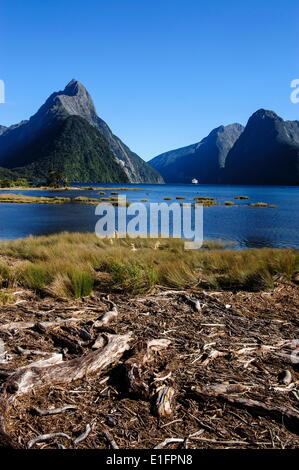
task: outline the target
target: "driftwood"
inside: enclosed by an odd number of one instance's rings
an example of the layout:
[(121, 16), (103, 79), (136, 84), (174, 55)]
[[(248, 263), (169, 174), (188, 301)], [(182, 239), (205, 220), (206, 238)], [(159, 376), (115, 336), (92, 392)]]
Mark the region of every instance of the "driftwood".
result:
[(156, 393), (155, 404), (154, 409), (156, 414), (161, 417), (165, 417), (170, 416), (173, 412), (173, 400), (175, 392), (173, 388), (166, 385), (162, 385), (157, 391)]
[(111, 321), (117, 318), (118, 314), (118, 310), (116, 304), (110, 300), (102, 299), (103, 300), (108, 303), (109, 303), (112, 308), (111, 310), (107, 312), (98, 320), (94, 323), (94, 327), (96, 328), (108, 325)]
[(54, 345), (67, 349), (69, 353), (74, 354), (83, 354), (83, 349), (77, 340), (70, 340), (68, 336), (57, 332), (52, 331), (48, 331), (49, 322), (46, 327), (45, 324), (41, 323), (37, 323), (34, 327), (38, 332), (47, 336), (53, 341)]
[(177, 443), (182, 443), (186, 440), (185, 439), (179, 438), (168, 438), (153, 448), (156, 449), (161, 449), (168, 445), (168, 444)]
[(34, 328), (37, 324), (38, 325), (42, 328), (46, 329), (58, 326), (66, 325), (70, 323), (77, 323), (83, 320), (81, 319), (83, 318), (68, 318), (70, 319), (55, 320), (57, 321), (49, 322), (42, 322), (38, 323), (34, 322), (12, 322), (0, 325), (0, 332), (4, 332), (14, 330), (21, 330)]
[(8, 438), (5, 431), (5, 416), (11, 403), (18, 397), (44, 386), (52, 384), (66, 384), (82, 378), (91, 373), (96, 374), (111, 365), (116, 364), (128, 347), (131, 340), (131, 333), (124, 335), (107, 335), (107, 343), (103, 348), (69, 361), (45, 367), (28, 366), (28, 367), (17, 369), (16, 372), (9, 376), (4, 385), (2, 393), (0, 397), (0, 434)]
[(189, 296), (185, 294), (182, 295), (182, 296), (193, 309), (198, 312), (201, 312), (203, 306), (205, 306), (205, 304), (201, 304), (199, 300), (195, 300), (193, 299)]
[(20, 346), (16, 346), (16, 348), (15, 349), (18, 354), (26, 356), (33, 355), (48, 356), (49, 354), (49, 352), (47, 352), (39, 350), (33, 350), (25, 349)]
[(141, 342), (137, 344), (133, 352), (133, 354), (124, 364), (125, 374), (127, 385), (127, 389), (128, 393), (143, 399), (150, 399), (150, 386), (144, 379), (144, 366), (153, 359), (155, 354), (166, 348), (170, 345), (170, 341), (165, 339), (154, 339), (147, 342)]
[(27, 443), (27, 447), (30, 448), (38, 442), (42, 442), (48, 440), (59, 437), (69, 439), (67, 440), (72, 440), (71, 437), (64, 433), (52, 433), (48, 434), (40, 435), (32, 439)]
[(33, 407), (32, 410), (33, 413), (39, 416), (45, 416), (59, 414), (69, 410), (76, 410), (77, 408), (77, 406), (73, 405), (65, 405), (65, 406), (57, 408), (43, 410), (37, 407)]
[(213, 350), (208, 353), (209, 354), (204, 354), (201, 359), (201, 363), (203, 366), (207, 366), (208, 365), (214, 360), (219, 357), (222, 357), (227, 355), (227, 353), (216, 350)]
[(256, 414), (268, 416), (274, 419), (279, 423), (288, 423), (293, 426), (294, 426), (297, 431), (299, 430), (299, 411), (295, 409), (280, 405), (268, 404), (268, 403), (243, 397), (236, 396), (228, 394), (220, 393), (214, 388), (210, 389), (195, 387), (192, 390), (192, 394), (196, 397), (203, 399), (217, 398), (221, 401)]
[(292, 380), (292, 375), (290, 371), (289, 370), (285, 370), (280, 373), (278, 378), (280, 383), (287, 386), (291, 384), (293, 379)]
[(91, 426), (88, 424), (87, 423), (85, 431), (74, 440), (74, 445), (78, 445), (81, 442), (86, 439), (92, 430)]
[(60, 364), (63, 360), (62, 354), (58, 353), (54, 353), (52, 354), (48, 354), (48, 358), (35, 361), (24, 366), (19, 367), (18, 370), (22, 370), (30, 368), (42, 368), (57, 364)]
[(104, 429), (103, 431), (103, 435), (105, 439), (109, 444), (111, 448), (115, 450), (119, 449), (119, 447), (116, 443), (114, 439), (111, 434), (110, 434), (108, 430)]
[(92, 349), (98, 349), (103, 347), (104, 346), (106, 341), (105, 340), (105, 336), (102, 334), (100, 334), (96, 339), (93, 345), (92, 344)]
[(122, 355), (129, 347), (129, 343), (131, 340), (131, 333), (124, 335), (108, 335), (108, 340), (107, 345), (103, 348), (77, 358), (71, 360), (47, 367), (37, 367), (29, 366), (25, 368), (18, 369), (14, 374), (10, 376), (5, 385), (4, 392), (4, 396), (9, 396), (16, 397), (25, 394), (34, 389), (48, 384), (59, 383), (68, 383), (81, 378), (91, 373), (97, 373), (108, 366), (116, 363)]

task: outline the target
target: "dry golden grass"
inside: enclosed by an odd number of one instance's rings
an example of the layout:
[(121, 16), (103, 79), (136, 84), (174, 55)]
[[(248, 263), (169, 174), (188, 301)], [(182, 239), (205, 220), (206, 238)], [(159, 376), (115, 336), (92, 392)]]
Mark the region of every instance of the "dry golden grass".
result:
[(185, 251), (183, 240), (177, 239), (157, 239), (99, 239), (94, 234), (74, 233), (62, 233), (57, 235), (35, 237), (0, 243), (0, 255), (20, 261), (9, 266), (4, 261), (0, 263), (0, 283), (11, 286), (20, 286), (38, 291), (45, 290), (61, 297), (79, 298), (89, 295), (94, 288), (109, 291), (143, 292), (158, 284), (178, 288), (192, 287), (196, 288), (239, 289), (256, 290), (272, 288), (276, 278), (283, 276), (285, 279), (292, 280), (299, 271), (299, 254), (297, 250), (287, 249), (234, 250), (228, 249), (231, 244), (218, 241), (206, 241), (200, 250)]
[(28, 203), (51, 204), (60, 204), (68, 202), (71, 202), (71, 198), (57, 197), (47, 197), (29, 196), (18, 194), (10, 193), (6, 193), (8, 194), (0, 194), (0, 203)]

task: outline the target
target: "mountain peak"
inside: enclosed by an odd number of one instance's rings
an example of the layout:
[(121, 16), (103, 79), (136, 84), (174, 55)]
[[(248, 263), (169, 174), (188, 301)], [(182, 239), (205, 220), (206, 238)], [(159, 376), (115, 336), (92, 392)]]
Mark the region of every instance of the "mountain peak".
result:
[(267, 119), (282, 120), (274, 111), (268, 110), (262, 108), (258, 110), (251, 116), (251, 118), (249, 119), (253, 120)]
[(74, 96), (78, 94), (83, 92), (87, 93), (87, 91), (83, 84), (77, 80), (76, 79), (72, 79), (66, 86), (63, 92), (63, 94), (65, 94), (69, 96)]
[[(86, 170), (81, 159), (76, 170), (72, 174), (77, 174), (76, 178), (83, 177), (94, 168), (98, 167), (96, 161), (104, 159), (97, 137), (104, 138), (110, 152), (112, 167), (116, 163), (121, 170), (119, 174), (124, 182), (127, 181), (139, 183), (163, 183), (161, 176), (137, 155), (130, 150), (111, 130), (105, 122), (98, 116), (91, 96), (83, 84), (73, 78), (63, 90), (52, 93), (46, 101), (28, 121), (18, 124), (7, 129), (0, 126), (0, 161), (2, 165), (11, 168), (15, 165), (25, 167), (36, 161), (36, 155), (40, 160), (43, 150), (50, 147), (53, 135), (58, 137), (58, 132), (67, 131), (71, 140), (76, 134), (78, 155), (86, 155), (87, 166)], [(62, 138), (61, 144), (72, 163), (76, 157), (64, 143)], [(98, 150), (98, 159), (91, 161), (87, 155), (95, 155), (93, 146)], [(96, 131), (89, 130), (87, 124), (91, 125)], [(88, 142), (89, 136), (93, 144), (91, 148)], [(94, 178), (101, 178), (100, 174), (95, 173)], [(69, 168), (75, 168), (75, 164), (70, 164)], [(40, 167), (37, 163), (40, 172), (43, 166), (42, 162)], [(51, 159), (55, 157), (54, 150)], [(90, 149), (87, 153), (85, 147)]]

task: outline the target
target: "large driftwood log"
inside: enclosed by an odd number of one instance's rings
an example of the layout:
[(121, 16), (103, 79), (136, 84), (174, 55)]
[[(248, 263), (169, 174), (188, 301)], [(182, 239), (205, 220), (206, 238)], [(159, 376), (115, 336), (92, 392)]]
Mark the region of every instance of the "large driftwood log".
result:
[(170, 341), (166, 339), (153, 339), (146, 342), (141, 342), (137, 344), (132, 355), (124, 364), (128, 393), (142, 399), (149, 399), (151, 394), (149, 385), (144, 378), (144, 366), (148, 363), (153, 360), (155, 353), (158, 353), (170, 345)]
[(0, 331), (3, 332), (14, 330), (19, 330), (30, 329), (36, 326), (36, 325), (40, 325), (42, 328), (46, 329), (54, 327), (66, 325), (72, 323), (77, 323), (83, 320), (80, 317), (78, 318), (74, 318), (62, 319), (50, 322), (39, 322), (41, 323), (34, 322), (13, 322), (7, 323), (0, 325)]
[(108, 335), (108, 342), (103, 348), (71, 360), (47, 367), (29, 367), (19, 369), (7, 379), (2, 396), (11, 397), (15, 397), (23, 395), (36, 388), (49, 384), (58, 383), (62, 384), (71, 382), (82, 378), (91, 373), (96, 373), (117, 362), (125, 351), (129, 348), (129, 344), (131, 340), (131, 334), (124, 335)]
[(289, 424), (299, 431), (299, 413), (296, 409), (270, 403), (263, 402), (244, 397), (236, 396), (229, 394), (220, 393), (215, 387), (210, 390), (206, 388), (193, 387), (192, 390), (192, 394), (201, 399), (205, 399), (216, 398), (223, 402), (246, 410), (254, 414), (263, 415), (271, 417), (281, 424), (284, 423)]
[[(44, 386), (52, 384), (66, 384), (82, 378), (91, 373), (96, 374), (110, 366), (116, 364), (123, 354), (129, 347), (131, 339), (131, 333), (123, 335), (107, 335), (107, 344), (102, 348), (72, 360), (45, 367), (28, 366), (28, 367), (17, 369), (16, 372), (10, 375), (4, 385), (2, 393), (0, 397), (0, 433), (4, 439), (0, 439), (0, 447), (2, 442), (9, 439), (5, 430), (5, 416), (8, 410), (10, 404), (14, 402), (16, 398)], [(11, 445), (13, 448), (14, 444), (12, 441)]]

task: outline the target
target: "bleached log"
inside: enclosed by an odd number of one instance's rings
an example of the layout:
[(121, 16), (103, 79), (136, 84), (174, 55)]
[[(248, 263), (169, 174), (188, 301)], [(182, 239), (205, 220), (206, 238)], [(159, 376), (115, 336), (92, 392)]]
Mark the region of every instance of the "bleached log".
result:
[(93, 345), (92, 344), (92, 349), (97, 349), (102, 348), (105, 344), (105, 338), (103, 334), (100, 334), (96, 339)]
[(60, 326), (66, 325), (70, 323), (77, 323), (83, 320), (81, 319), (83, 318), (70, 318), (68, 319), (63, 319), (50, 322), (42, 322), (38, 323), (34, 322), (11, 322), (3, 324), (0, 325), (0, 332), (4, 332), (14, 330), (19, 330), (30, 329), (38, 325), (45, 329)]
[(213, 385), (209, 385), (205, 386), (202, 390), (212, 394), (234, 394), (243, 393), (249, 390), (249, 387), (246, 386), (242, 384), (215, 384)]
[(54, 384), (66, 384), (84, 377), (89, 374), (97, 374), (108, 367), (117, 363), (125, 351), (129, 349), (129, 345), (132, 339), (131, 333), (123, 335), (107, 335), (107, 344), (102, 348), (72, 360), (53, 365), (42, 367), (30, 366), (17, 369), (13, 374), (9, 376), (3, 387), (0, 397), (0, 447), (2, 444), (11, 447), (18, 447), (18, 443), (12, 438), (6, 434), (5, 425), (5, 417), (8, 411), (10, 404), (18, 397), (26, 394), (41, 387)]
[(103, 348), (79, 357), (68, 361), (46, 367), (29, 366), (24, 368), (18, 369), (13, 375), (9, 377), (5, 385), (3, 394), (0, 398), (5, 399), (19, 396), (27, 393), (32, 390), (49, 384), (58, 383), (62, 384), (71, 382), (82, 378), (91, 373), (98, 373), (108, 366), (116, 363), (127, 349), (129, 349), (129, 344), (131, 340), (131, 333), (124, 335), (107, 335), (108, 341)]
[(209, 391), (205, 388), (194, 387), (192, 390), (193, 395), (201, 399), (206, 399), (215, 398), (225, 403), (229, 404), (256, 414), (268, 416), (276, 420), (279, 424), (288, 422), (299, 429), (299, 411), (293, 408), (260, 401), (247, 398), (220, 393), (216, 389)]
[(62, 354), (58, 353), (52, 353), (54, 354), (50, 354), (48, 358), (35, 361), (24, 366), (19, 367), (18, 370), (21, 370), (31, 368), (42, 368), (57, 364), (63, 362), (63, 358)]

